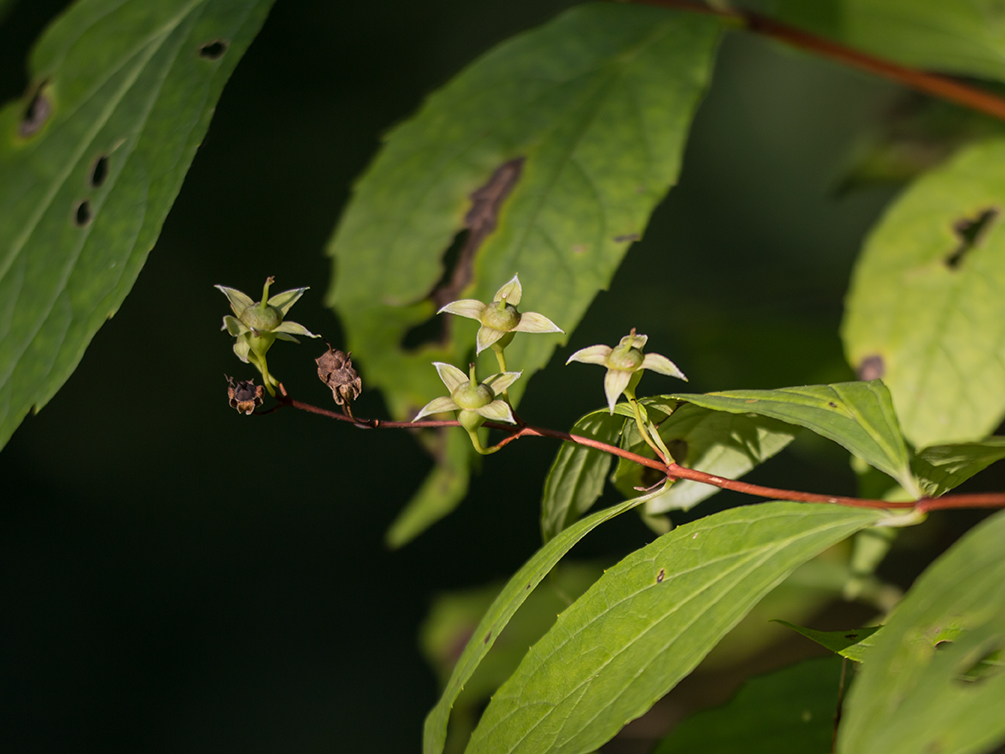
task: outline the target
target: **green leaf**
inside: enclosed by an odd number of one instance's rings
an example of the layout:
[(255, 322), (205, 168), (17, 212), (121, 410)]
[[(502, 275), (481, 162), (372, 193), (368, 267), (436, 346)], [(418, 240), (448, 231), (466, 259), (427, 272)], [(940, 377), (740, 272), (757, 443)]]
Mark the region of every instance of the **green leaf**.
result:
[[(659, 432), (675, 460), (681, 466), (732, 479), (738, 479), (788, 445), (799, 431), (790, 424), (762, 416), (747, 414), (731, 414), (686, 404), (681, 406), (659, 424)], [(687, 510), (720, 491), (719, 487), (686, 480), (678, 480), (657, 497), (647, 503), (646, 513), (654, 515), (673, 510)], [(648, 469), (622, 459), (615, 474), (615, 485), (626, 496), (635, 488), (649, 486), (655, 481), (647, 477)], [(643, 442), (631, 447), (632, 451), (653, 456), (647, 445)], [(658, 399), (643, 399), (652, 415)]]
[(471, 754), (482, 752), (591, 752), (615, 735), (629, 721), (638, 717), (683, 678), (758, 601), (803, 562), (881, 517), (881, 512), (832, 506), (771, 503), (728, 510), (680, 527), (623, 559), (563, 613), (549, 633), (532, 648), (514, 675), (495, 693), (466, 749)]
[(1005, 239), (1000, 214), (1005, 203), (1005, 140), (997, 139), (966, 148), (947, 165), (920, 178), (895, 202), (869, 237), (853, 274), (842, 331), (848, 361), (864, 376), (881, 376), (891, 391), (904, 434), (917, 447), (981, 440), (998, 425), (1005, 414)]
[[(913, 754), (937, 751), (941, 754), (990, 751), (1005, 738), (1005, 674), (1000, 660), (1005, 641), (1005, 514), (1000, 511), (969, 532), (921, 575), (880, 633), (848, 698), (838, 740), (838, 752), (845, 754)], [(940, 642), (934, 641), (939, 634), (948, 637)]]
[(4, 18), (14, 5), (15, 0), (0, 0), (0, 22), (2, 22)]
[[(546, 542), (567, 527), (593, 506), (602, 493), (612, 459), (610, 454), (565, 441), (560, 448), (544, 484), (541, 521), (543, 538)], [(571, 433), (611, 444), (616, 443), (626, 419), (619, 415), (611, 416), (607, 410), (599, 410), (586, 415), (573, 426)]]
[(830, 750), (835, 712), (838, 706), (843, 662), (833, 656), (806, 661), (747, 681), (732, 700), (722, 706), (693, 715), (677, 725), (669, 736), (662, 741), (652, 754), (737, 754), (824, 754)]
[(972, 76), (1005, 80), (1005, 12), (996, 0), (969, 0), (965, 2), (947, 2), (943, 0), (772, 0), (762, 0), (758, 4), (779, 19), (876, 55), (910, 66)]
[(848, 577), (845, 548), (843, 546), (825, 551), (798, 567), (780, 584), (761, 599), (747, 614), (714, 648), (701, 663), (702, 672), (731, 668), (787, 640), (788, 631), (776, 622), (780, 618), (796, 622), (805, 622), (817, 615), (841, 593), (841, 589)]
[(863, 662), (869, 651), (874, 645), (873, 634), (879, 631), (881, 627), (869, 627), (839, 631), (820, 631), (796, 625), (784, 620), (775, 621), (799, 633), (833, 652), (856, 662)]
[[(570, 333), (599, 290), (607, 286), (630, 244), (643, 233), (650, 213), (676, 180), (690, 120), (708, 81), (721, 25), (714, 18), (647, 7), (602, 3), (576, 7), (541, 28), (522, 34), (490, 51), (429, 98), (417, 115), (392, 130), (379, 154), (359, 182), (329, 246), (336, 275), (328, 299), (344, 323), (348, 346), (365, 364), (369, 384), (383, 391), (392, 415), (406, 419), (441, 390), (428, 362), (468, 363), (478, 323), (461, 318), (437, 319), (442, 338), (419, 346), (404, 345), (407, 334), (455, 298), (491, 301), (496, 290), (518, 272), (523, 286), (522, 309), (542, 313)], [(544, 365), (565, 335), (519, 334), (507, 349), (507, 360), (523, 370), (524, 378), (508, 392), (517, 401), (529, 377)], [(472, 246), (462, 251), (457, 280), (433, 295), (444, 273), (443, 257), (455, 235), (467, 228)], [(491, 352), (481, 358), (495, 369)]]
[(208, 126), (223, 86), (263, 22), (273, 0), (80, 0), (41, 36), (30, 58), (31, 87), (26, 99), (0, 109), (0, 327), (0, 446), (6, 442), (30, 408), (40, 409), (70, 376), (97, 330), (119, 307), (145, 262)]
[(437, 462), (432, 471), (426, 478), (419, 490), (398, 514), (385, 535), (385, 542), (388, 547), (395, 549), (403, 546), (427, 529), (431, 524), (450, 513), (467, 493), (470, 476), (469, 469), (470, 441), (464, 432), (452, 427), (438, 432), (427, 433), (425, 441)]
[[(530, 646), (550, 628), (558, 614), (600, 577), (603, 569), (599, 565), (587, 563), (561, 563), (556, 567), (542, 587), (533, 591), (521, 608), (513, 617), (454, 703), (446, 750), (459, 751), (472, 732), (483, 704), (517, 667)], [(437, 595), (420, 631), (420, 643), (424, 656), (435, 672), (441, 686), (445, 686), (461, 652), (482, 617), (505, 585), (497, 582), (487, 586)]]
[(670, 397), (713, 410), (739, 414), (751, 413), (804, 427), (839, 444), (874, 467), (890, 475), (917, 498), (921, 496), (910, 470), (908, 451), (900, 431), (889, 393), (882, 381), (875, 380), (870, 382), (855, 382), (787, 388), (775, 390), (743, 390), (703, 394), (676, 394)]
[[(521, 608), (515, 615), (467, 684), (457, 702), (476, 704), (487, 698), (511, 675), (530, 646), (550, 628), (559, 613), (601, 576), (603, 570), (599, 565), (580, 563), (560, 563), (542, 588), (534, 590)], [(425, 656), (443, 685), (447, 683), (461, 651), (484, 615), (504, 587), (504, 583), (494, 583), (487, 586), (437, 595), (420, 631), (420, 644)]]
[(440, 699), (425, 720), (423, 746), (423, 754), (440, 754), (443, 750), (450, 711), (458, 696), (509, 621), (533, 590), (563, 556), (587, 534), (601, 524), (644, 503), (650, 496), (645, 495), (602, 510), (578, 522), (561, 532), (535, 553), (527, 563), (513, 576), (482, 618), (458, 660)]
[(930, 497), (937, 497), (955, 488), (993, 463), (1005, 457), (1005, 437), (992, 437), (980, 442), (933, 446), (920, 451), (912, 461), (912, 467), (926, 495)]

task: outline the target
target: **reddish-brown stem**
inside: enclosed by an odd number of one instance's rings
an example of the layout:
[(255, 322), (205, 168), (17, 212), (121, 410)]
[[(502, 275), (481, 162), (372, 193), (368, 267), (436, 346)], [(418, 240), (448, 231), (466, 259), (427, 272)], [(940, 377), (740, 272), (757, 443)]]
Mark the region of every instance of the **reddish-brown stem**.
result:
[[(895, 502), (873, 499), (828, 495), (775, 488), (733, 480), (680, 466), (674, 463), (669, 465), (604, 442), (558, 430), (531, 426), (522, 422), (517, 426), (486, 421), (485, 426), (508, 433), (496, 446), (501, 448), (522, 437), (547, 437), (569, 442), (610, 454), (659, 471), (672, 479), (685, 479), (763, 498), (801, 502), (835, 504), (853, 507), (884, 509), (912, 509), (922, 512), (945, 509), (990, 508), (1005, 508), (1005, 493), (988, 493), (949, 495), (939, 498), (925, 498), (912, 502)], [(277, 398), (278, 402), (275, 408), (256, 413), (265, 414), (285, 406), (349, 423), (362, 428), (443, 428), (461, 426), (457, 420), (422, 420), (414, 422), (374, 420), (355, 418), (293, 399), (284, 394)]]
[(769, 17), (746, 10), (719, 10), (692, 0), (632, 0), (637, 3), (718, 16), (733, 22), (749, 31), (765, 36), (887, 79), (919, 91), (975, 110), (1005, 120), (1005, 99), (986, 91), (947, 77), (920, 71), (859, 51), (777, 21)]

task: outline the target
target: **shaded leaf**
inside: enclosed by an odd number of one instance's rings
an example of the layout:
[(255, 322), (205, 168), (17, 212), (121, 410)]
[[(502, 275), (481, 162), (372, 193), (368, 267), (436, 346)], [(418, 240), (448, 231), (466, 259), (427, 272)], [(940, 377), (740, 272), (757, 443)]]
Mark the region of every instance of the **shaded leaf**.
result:
[(623, 559), (563, 613), (549, 633), (532, 648), (514, 675), (495, 694), (472, 737), (467, 752), (591, 752), (615, 735), (627, 722), (639, 716), (683, 678), (760, 599), (802, 563), (881, 517), (881, 512), (777, 502), (728, 510), (680, 527)]
[(423, 740), (423, 754), (439, 754), (443, 751), (450, 711), (458, 696), (509, 621), (533, 590), (563, 556), (587, 534), (601, 524), (644, 503), (649, 496), (641, 496), (595, 513), (561, 532), (535, 553), (519, 571), (513, 576), (482, 618), (456, 663), (440, 699), (425, 720)]
[[(659, 399), (644, 399), (652, 418), (659, 423), (659, 433), (679, 465), (732, 479), (738, 479), (788, 445), (799, 431), (790, 424), (763, 416), (715, 411), (688, 404), (680, 406), (667, 418), (652, 416)], [(678, 480), (657, 497), (647, 503), (646, 512), (653, 515), (677, 509), (686, 510), (720, 491), (719, 487), (686, 480)], [(615, 476), (615, 484), (623, 494), (629, 495), (634, 487), (649, 487), (653, 482), (647, 469), (625, 460), (620, 460)], [(636, 442), (629, 449), (652, 457), (653, 453), (635, 431)]]
[(928, 751), (946, 754), (989, 751), (1005, 739), (1005, 676), (1000, 660), (1005, 641), (1005, 512), (998, 512), (966, 534), (920, 576), (876, 639), (848, 698), (838, 740), (838, 751), (844, 754), (915, 754)]
[[(459, 751), (470, 736), (483, 703), (513, 672), (530, 646), (548, 630), (562, 610), (589, 587), (603, 573), (600, 565), (560, 563), (539, 590), (534, 590), (521, 608), (513, 617), (454, 703), (446, 750)], [(420, 631), (420, 643), (424, 656), (435, 672), (441, 686), (445, 686), (460, 654), (482, 618), (505, 584), (497, 583), (488, 586), (437, 595)]]
[(419, 490), (394, 519), (385, 536), (385, 542), (391, 549), (403, 546), (427, 529), (431, 524), (450, 513), (467, 493), (470, 475), (469, 471), (470, 441), (463, 431), (447, 429), (433, 433), (428, 433), (425, 442), (438, 462), (423, 482)]
[(980, 442), (933, 446), (920, 451), (912, 461), (912, 467), (926, 495), (930, 497), (937, 497), (955, 488), (996, 461), (1005, 458), (1005, 437), (992, 437)]
[[(600, 498), (613, 458), (610, 454), (565, 441), (561, 446), (544, 484), (541, 519), (542, 533), (545, 542), (570, 525), (589, 509)], [(571, 433), (615, 445), (626, 419), (620, 415), (611, 416), (606, 409), (585, 415), (572, 427)]]
[[(349, 348), (365, 363), (368, 382), (384, 391), (390, 412), (405, 419), (439, 392), (427, 363), (433, 359), (462, 365), (468, 361), (477, 325), (466, 320), (441, 318), (443, 337), (412, 349), (402, 346), (407, 334), (432, 317), (445, 298), (490, 301), (497, 288), (519, 272), (524, 288), (522, 308), (543, 314), (570, 333), (599, 290), (607, 286), (631, 242), (643, 232), (650, 213), (676, 179), (690, 119), (709, 78), (720, 27), (716, 19), (654, 8), (603, 3), (576, 7), (541, 28), (522, 34), (487, 53), (427, 100), (415, 117), (391, 130), (381, 151), (357, 186), (328, 249), (334, 260), (334, 283), (328, 299), (343, 321)], [(565, 335), (517, 335), (506, 356), (527, 378), (543, 366)], [(443, 255), (454, 236), (475, 221), (468, 215), (476, 204), (478, 223), (471, 231), (485, 240), (444, 277)], [(519, 160), (519, 175), (506, 181), (508, 194), (502, 201), (497, 169)], [(484, 216), (486, 191), (502, 202), (490, 202), (495, 230)], [(524, 389), (518, 382), (509, 395), (516, 402)]]
[(874, 644), (873, 634), (879, 631), (880, 627), (869, 627), (839, 631), (820, 631), (796, 625), (784, 620), (775, 621), (793, 630), (833, 652), (856, 662), (863, 662)]
[(921, 496), (910, 470), (907, 448), (901, 435), (888, 390), (880, 380), (786, 388), (775, 390), (742, 390), (704, 394), (676, 394), (671, 397), (713, 410), (740, 414), (751, 413), (776, 419), (806, 428), (841, 445), (871, 465), (893, 477), (907, 490)]
[(948, 2), (941, 0), (764, 0), (755, 3), (779, 19), (876, 55), (910, 66), (972, 76), (1005, 80), (1005, 9), (995, 0), (969, 0), (965, 2)]
[[(531, 644), (540, 638), (554, 622), (557, 615), (599, 578), (603, 570), (600, 566), (582, 563), (563, 563), (558, 565), (542, 588), (534, 590), (506, 628), (466, 685), (457, 703), (476, 704), (490, 696), (513, 672)], [(504, 588), (504, 583), (496, 583), (484, 587), (444, 593), (436, 596), (420, 632), (420, 645), (427, 660), (433, 668), (442, 685), (446, 685), (461, 652), (474, 632), (482, 617)]]
[(847, 359), (862, 375), (881, 376), (891, 392), (904, 435), (918, 447), (980, 440), (998, 425), (1005, 414), (1005, 237), (999, 215), (1005, 208), (1005, 140), (997, 139), (966, 148), (948, 164), (929, 173), (912, 185), (890, 208), (868, 238), (853, 275), (842, 332)]
[(731, 701), (722, 706), (695, 714), (677, 725), (652, 754), (736, 754), (824, 754), (830, 750), (835, 714), (838, 705), (843, 661), (837, 658), (826, 657), (806, 661), (747, 681)]
[[(80, 0), (54, 22), (40, 38), (30, 58), (31, 88), (25, 100), (0, 109), (0, 337), (0, 446), (7, 441), (29, 409), (43, 407), (71, 374), (97, 330), (119, 307), (147, 258), (208, 125), (224, 85), (264, 20), (273, 0)], [(206, 55), (203, 46), (216, 41), (223, 45)]]

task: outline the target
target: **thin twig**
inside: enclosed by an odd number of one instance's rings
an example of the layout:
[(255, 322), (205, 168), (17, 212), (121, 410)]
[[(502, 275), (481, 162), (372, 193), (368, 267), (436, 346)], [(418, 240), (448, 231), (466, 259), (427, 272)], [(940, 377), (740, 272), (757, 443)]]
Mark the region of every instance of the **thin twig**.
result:
[[(912, 509), (921, 513), (933, 510), (983, 508), (1005, 508), (1005, 493), (985, 493), (950, 495), (939, 498), (925, 498), (912, 502), (892, 502), (883, 500), (830, 495), (775, 488), (738, 481), (680, 466), (675, 463), (667, 464), (604, 442), (558, 430), (531, 426), (521, 421), (517, 426), (487, 421), (484, 426), (508, 433), (495, 447), (500, 449), (521, 437), (545, 437), (557, 439), (601, 451), (659, 471), (671, 479), (684, 479), (762, 498), (812, 503), (822, 503), (873, 509)], [(457, 420), (422, 420), (413, 422), (360, 419), (298, 401), (284, 394), (277, 397), (277, 405), (273, 408), (255, 413), (261, 415), (271, 413), (285, 406), (370, 429), (448, 428), (461, 426)]]
[(638, 4), (651, 5), (690, 12), (714, 15), (732, 22), (746, 30), (771, 38), (903, 85), (926, 94), (1005, 120), (1005, 99), (989, 92), (948, 77), (916, 70), (857, 50), (777, 21), (769, 17), (747, 10), (720, 10), (692, 0), (632, 0)]

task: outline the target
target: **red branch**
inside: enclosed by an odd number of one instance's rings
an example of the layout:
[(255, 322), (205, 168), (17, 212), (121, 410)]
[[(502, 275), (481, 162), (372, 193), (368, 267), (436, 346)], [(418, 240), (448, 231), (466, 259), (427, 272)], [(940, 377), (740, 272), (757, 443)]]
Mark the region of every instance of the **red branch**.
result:
[[(835, 504), (852, 507), (883, 509), (912, 509), (922, 512), (944, 509), (1005, 508), (1005, 493), (986, 493), (949, 495), (938, 498), (925, 498), (912, 502), (895, 502), (873, 499), (828, 495), (775, 488), (733, 480), (673, 464), (667, 464), (597, 440), (561, 431), (531, 426), (521, 422), (516, 426), (486, 421), (485, 426), (509, 434), (496, 445), (501, 448), (522, 437), (547, 437), (569, 442), (610, 454), (659, 471), (671, 479), (685, 479), (763, 498), (801, 502)], [(414, 422), (390, 421), (357, 418), (302, 402), (284, 395), (279, 397), (275, 408), (260, 413), (268, 413), (282, 407), (287, 406), (351, 424), (364, 429), (392, 428), (444, 428), (461, 426), (457, 420), (422, 420)]]
[(1005, 121), (1005, 99), (983, 90), (948, 77), (920, 71), (876, 57), (785, 24), (763, 15), (744, 10), (718, 10), (692, 0), (632, 0), (637, 3), (717, 16), (735, 23), (747, 30), (785, 43), (895, 82), (929, 95), (953, 102)]

